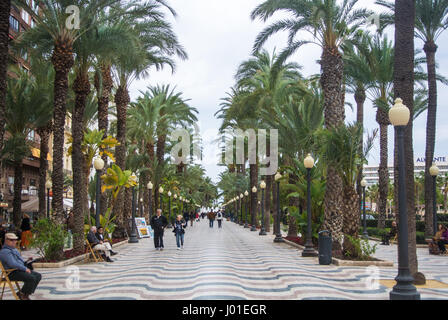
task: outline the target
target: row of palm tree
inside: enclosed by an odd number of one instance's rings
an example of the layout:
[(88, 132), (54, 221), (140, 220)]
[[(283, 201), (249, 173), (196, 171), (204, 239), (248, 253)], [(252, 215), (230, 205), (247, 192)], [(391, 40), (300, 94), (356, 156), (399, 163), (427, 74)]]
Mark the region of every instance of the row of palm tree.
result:
[[(113, 207), (113, 215), (116, 223), (115, 236), (122, 237), (128, 232), (128, 219), (131, 215), (130, 189), (135, 183), (126, 183), (116, 188), (109, 186), (114, 172), (129, 170), (139, 176), (138, 195), (145, 199), (145, 215), (149, 215), (149, 197), (147, 184), (150, 180), (154, 185), (154, 208), (159, 205), (159, 185), (180, 192), (193, 204), (210, 205), (216, 194), (216, 188), (200, 166), (174, 163), (172, 157), (167, 157), (174, 143), (169, 140), (169, 133), (176, 128), (183, 128), (193, 132), (192, 126), (196, 120), (197, 110), (171, 85), (149, 86), (136, 101), (131, 103), (129, 89), (134, 80), (146, 77), (152, 68), (158, 69), (168, 66), (175, 71), (174, 55), (185, 60), (187, 55), (166, 19), (165, 9), (175, 17), (176, 13), (164, 0), (138, 1), (101, 0), (89, 1), (42, 1), (38, 14), (28, 6), (27, 1), (13, 0), (14, 4), (26, 10), (36, 22), (35, 26), (20, 35), (10, 48), (16, 54), (27, 52), (31, 58), (29, 74), (19, 70), (10, 69), (17, 75), (8, 79), (6, 112), (7, 130), (10, 136), (2, 150), (2, 159), (14, 163), (16, 177), (14, 203), (14, 222), (17, 226), (21, 218), (21, 167), (23, 158), (30, 153), (27, 138), (28, 132), (35, 129), (41, 137), (39, 196), (39, 207), (40, 217), (45, 217), (45, 185), (48, 169), (48, 139), (53, 133), (53, 165), (51, 176), (53, 197), (52, 202), (52, 217), (59, 224), (66, 223), (62, 204), (64, 185), (63, 163), (64, 147), (64, 132), (66, 117), (70, 117), (72, 122), (69, 154), (72, 158), (75, 229), (74, 250), (81, 250), (84, 244), (84, 223), (88, 210), (88, 193), (93, 157), (101, 156), (107, 162), (101, 176), (108, 181), (108, 186), (102, 194), (101, 212), (106, 212), (106, 208)], [(74, 4), (80, 8), (80, 29), (70, 29), (65, 22), (67, 16), (64, 9)], [(109, 174), (111, 162), (118, 166)], [(118, 190), (116, 195), (111, 190)]]

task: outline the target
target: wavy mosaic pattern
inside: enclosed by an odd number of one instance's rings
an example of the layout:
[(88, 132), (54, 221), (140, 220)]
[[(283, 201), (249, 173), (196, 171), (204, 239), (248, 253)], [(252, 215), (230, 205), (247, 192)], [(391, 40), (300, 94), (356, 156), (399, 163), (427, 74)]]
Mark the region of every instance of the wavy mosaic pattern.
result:
[[(138, 244), (127, 244), (117, 249), (120, 254), (114, 257), (115, 263), (93, 263), (76, 265), (79, 270), (79, 289), (71, 287), (68, 278), (74, 274), (67, 273), (68, 268), (37, 270), (44, 276), (33, 298), (37, 300), (46, 299), (132, 299), (181, 300), (222, 299), (226, 300), (253, 299), (261, 300), (308, 299), (388, 299), (390, 288), (380, 285), (376, 288), (367, 286), (369, 275), (363, 267), (320, 266), (316, 258), (302, 258), (298, 250), (287, 245), (273, 243), (273, 235), (261, 237), (256, 233), (230, 222), (223, 222), (223, 229), (209, 228), (206, 219), (186, 229), (185, 246), (183, 251), (176, 250), (175, 238), (169, 229), (165, 234), (165, 250), (161, 252), (154, 250), (152, 239), (141, 239)], [(430, 256), (426, 249), (419, 249), (419, 267), (428, 279), (434, 279), (448, 283), (448, 257)], [(448, 289), (420, 289), (422, 299), (448, 299)], [(385, 247), (380, 245), (376, 257), (396, 261), (396, 246)], [(379, 269), (380, 279), (394, 279), (397, 273), (397, 267)], [(5, 299), (12, 299), (12, 295), (7, 294)]]

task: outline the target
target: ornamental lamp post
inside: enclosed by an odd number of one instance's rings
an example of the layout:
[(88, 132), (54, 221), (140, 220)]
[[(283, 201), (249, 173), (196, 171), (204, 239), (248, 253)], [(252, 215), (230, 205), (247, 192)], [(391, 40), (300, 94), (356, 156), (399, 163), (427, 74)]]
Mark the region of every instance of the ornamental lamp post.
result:
[(169, 190), (167, 194), (168, 195), (169, 201), (169, 211), (168, 215), (169, 219), (168, 220), (168, 224), (167, 228), (172, 228), (172, 224), (171, 219), (172, 219), (171, 214), (171, 196), (172, 194)]
[(437, 192), (436, 190), (437, 182), (436, 180), (439, 173), (439, 168), (435, 165), (437, 164), (433, 164), (429, 170), (431, 175), (433, 179), (433, 234), (435, 235), (438, 230), (437, 229)]
[(248, 228), (248, 223), (247, 219), (248, 211), (248, 204), (249, 200), (248, 195), (249, 197), (249, 192), (246, 190), (244, 194), (246, 198), (245, 207), (245, 221), (244, 228)]
[(244, 196), (242, 192), (239, 197), (240, 199), (240, 218), (239, 225), (243, 225), (243, 198)]
[(280, 180), (282, 177), (282, 176), (278, 171), (274, 177), (277, 184), (277, 205), (276, 224), (276, 231), (277, 231), (275, 239), (274, 237), (274, 242), (284, 242), (284, 240), (281, 233), (280, 220)]
[(302, 257), (313, 257), (317, 256), (317, 252), (314, 249), (312, 238), (312, 223), (311, 214), (312, 216), (311, 209), (311, 171), (314, 166), (314, 158), (309, 153), (304, 160), (304, 165), (307, 170), (307, 232), (305, 248), (302, 252)]
[[(257, 210), (251, 210), (256, 213), (254, 214), (253, 214), (251, 218), (252, 218), (252, 223), (250, 231), (257, 231), (256, 226), (256, 214)], [(253, 186), (253, 188), (251, 190), (254, 195), (255, 196), (257, 192), (257, 190), (256, 186)]]
[(363, 206), (363, 237), (366, 239), (368, 239), (368, 235), (366, 223), (366, 211), (365, 194), (365, 190), (367, 185), (367, 181), (364, 179), (362, 179), (360, 183), (363, 191), (363, 202), (362, 200)]
[[(173, 198), (174, 196), (174, 202), (175, 200), (176, 207), (178, 211), (179, 212), (179, 208), (177, 198), (178, 198), (177, 194), (174, 194)], [(179, 213), (181, 214), (183, 215), (183, 212)]]
[(48, 180), (45, 185), (45, 186), (47, 190), (47, 220), (50, 216), (50, 190), (52, 187), (52, 182), (49, 180)]
[(403, 103), (403, 99), (397, 98), (394, 105), (389, 111), (389, 118), (391, 123), (395, 128), (395, 132), (397, 136), (398, 156), (398, 188), (398, 207), (399, 213), (398, 236), (398, 274), (395, 280), (397, 282), (390, 293), (390, 300), (420, 300), (420, 295), (413, 283), (414, 279), (409, 270), (408, 245), (408, 231), (406, 183), (405, 170), (404, 145), (404, 131), (410, 119), (410, 111)]
[(264, 212), (265, 199), (264, 198), (264, 191), (266, 187), (266, 183), (263, 181), (261, 181), (260, 186), (260, 187), (262, 190), (262, 197), (261, 206), (262, 218), (261, 229), (259, 233), (259, 235), (266, 235), (265, 229)]
[(163, 195), (164, 190), (162, 186), (160, 186), (159, 191), (159, 198), (160, 208), (162, 211), (163, 212), (162, 193)]
[(153, 218), (152, 217), (152, 193), (153, 185), (151, 181), (149, 181), (147, 185), (147, 189), (149, 190), (149, 219)]
[[(132, 215), (131, 228), (130, 237), (128, 241), (128, 243), (138, 243), (139, 241), (137, 237), (136, 229), (135, 216), (135, 200), (136, 202), (135, 195), (135, 186), (132, 186), (132, 202), (131, 211)], [(131, 177), (131, 179), (137, 183), (138, 183), (138, 179), (136, 175), (134, 173)]]
[(101, 187), (100, 174), (104, 167), (104, 162), (101, 157), (96, 157), (98, 158), (95, 158), (93, 163), (94, 167), (96, 170), (96, 206), (95, 223), (96, 227), (100, 227), (100, 211), (101, 203), (100, 205), (101, 197)]

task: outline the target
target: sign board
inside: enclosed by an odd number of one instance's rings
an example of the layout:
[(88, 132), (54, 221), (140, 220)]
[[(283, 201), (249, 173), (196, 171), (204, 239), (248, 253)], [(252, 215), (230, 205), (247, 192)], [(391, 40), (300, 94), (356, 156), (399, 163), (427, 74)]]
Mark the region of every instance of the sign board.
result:
[(8, 207), (8, 203), (0, 203), (0, 207), (3, 208), (7, 208)]
[(139, 237), (140, 238), (152, 238), (153, 236), (153, 231), (151, 227), (146, 225), (146, 221), (145, 218), (135, 218), (135, 222)]

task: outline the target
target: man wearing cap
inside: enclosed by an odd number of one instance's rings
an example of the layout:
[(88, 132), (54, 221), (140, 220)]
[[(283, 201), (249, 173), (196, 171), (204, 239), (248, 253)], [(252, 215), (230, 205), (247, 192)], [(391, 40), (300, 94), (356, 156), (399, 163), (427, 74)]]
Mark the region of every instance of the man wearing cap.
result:
[[(37, 273), (39, 272), (32, 271), (27, 267), (25, 262), (16, 248), (15, 249), (18, 238), (14, 233), (7, 233), (5, 236), (5, 243), (3, 247), (0, 251), (0, 260), (2, 264), (5, 269), (17, 269), (8, 275), (11, 281), (20, 281), (24, 282), (22, 289), (17, 293), (21, 300), (30, 300), (29, 296), (33, 294), (39, 283), (41, 279), (41, 274)], [(30, 257), (29, 260), (33, 260)]]

